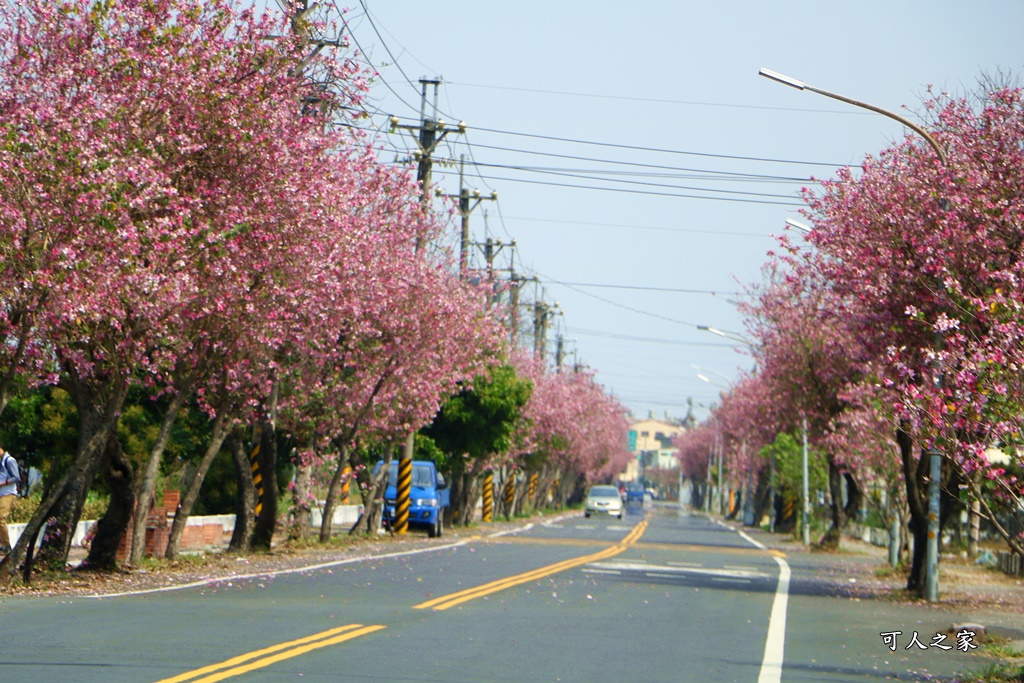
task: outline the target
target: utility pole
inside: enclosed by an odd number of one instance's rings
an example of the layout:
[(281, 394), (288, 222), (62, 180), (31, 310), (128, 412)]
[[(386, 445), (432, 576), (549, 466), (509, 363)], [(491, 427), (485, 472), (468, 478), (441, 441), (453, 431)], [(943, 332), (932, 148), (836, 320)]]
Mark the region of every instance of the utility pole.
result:
[[(505, 247), (516, 248), (516, 241), (506, 242), (497, 241), (489, 237), (482, 243), (471, 243), (482, 251), (486, 264), (486, 278), (491, 284), (491, 292), (489, 296), (489, 302), (493, 304), (496, 298), (494, 292), (493, 282), (495, 274), (494, 263), (495, 258)], [(509, 272), (513, 272), (510, 267)]]
[(468, 271), (468, 255), (470, 243), (469, 216), (477, 208), (482, 201), (487, 200), (496, 201), (498, 197), (497, 191), (492, 191), (489, 197), (483, 197), (478, 189), (474, 189), (471, 196), (469, 189), (464, 186), (464, 155), (460, 157), (458, 207), (461, 220), (460, 263), (460, 277), (465, 278)]
[(513, 348), (517, 346), (518, 338), (519, 314), (519, 296), (520, 288), (525, 279), (517, 275), (513, 269), (510, 274), (509, 308), (510, 341)]
[(537, 301), (534, 305), (534, 351), (536, 356), (542, 358), (546, 358), (546, 342), (548, 327), (551, 319), (554, 315), (557, 307), (557, 303), (552, 306), (542, 301)]
[(558, 373), (561, 373), (564, 356), (564, 339), (563, 335), (559, 334), (556, 339), (556, 369)]
[[(444, 122), (437, 117), (438, 90), (441, 80), (421, 78), (421, 100), (420, 123), (416, 126), (400, 124), (398, 116), (392, 116), (390, 120), (392, 132), (399, 130), (408, 130), (419, 146), (413, 156), (418, 161), (417, 178), (420, 189), (420, 201), (424, 213), (429, 212), (431, 179), (432, 156), (438, 145), (449, 133)], [(407, 436), (399, 458), (398, 469), (398, 479), (399, 483), (396, 500), (395, 533), (402, 534), (407, 533), (410, 505), (410, 485), (401, 485), (411, 481), (412, 463), (415, 444), (415, 431), (411, 431)], [(434, 98), (432, 116), (427, 116), (427, 93), (429, 84), (434, 86)], [(422, 237), (417, 237), (415, 248), (418, 253), (424, 245)], [(464, 122), (459, 122), (456, 133), (463, 134), (467, 130)]]
[[(409, 132), (418, 145), (413, 155), (417, 162), (417, 179), (420, 189), (420, 198), (424, 211), (428, 209), (430, 200), (431, 174), (433, 155), (437, 147), (451, 131), (446, 126), (445, 122), (437, 118), (437, 110), (438, 88), (442, 81), (438, 79), (421, 78), (421, 106), (420, 121), (417, 125), (401, 124), (397, 116), (390, 117), (391, 131), (404, 130)], [(434, 88), (434, 98), (432, 115), (427, 117), (427, 89), (431, 84)], [(455, 132), (462, 135), (466, 132), (466, 124), (460, 121)], [(417, 250), (423, 247), (422, 241), (417, 239)]]

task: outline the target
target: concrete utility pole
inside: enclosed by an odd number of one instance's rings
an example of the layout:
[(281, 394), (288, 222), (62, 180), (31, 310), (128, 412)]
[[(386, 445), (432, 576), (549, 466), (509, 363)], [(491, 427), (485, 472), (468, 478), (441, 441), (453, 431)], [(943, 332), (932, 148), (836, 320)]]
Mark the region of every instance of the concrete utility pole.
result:
[[(482, 201), (487, 200), (496, 201), (498, 197), (497, 191), (492, 191), (489, 197), (483, 197), (478, 189), (473, 190), (472, 199), (469, 191), (464, 184), (464, 155), (460, 160), (460, 172), (459, 211), (461, 219), (460, 264), (460, 273), (463, 278), (468, 270), (468, 255), (470, 243), (469, 218), (471, 212), (477, 208)], [(491, 256), (487, 262), (490, 267), (494, 261)]]
[(438, 196), (442, 196), (458, 200), (458, 209), (461, 219), (461, 231), (459, 269), (460, 278), (466, 279), (469, 266), (468, 262), (470, 242), (469, 219), (470, 215), (479, 205), (484, 200), (496, 201), (498, 197), (497, 191), (492, 191), (489, 196), (482, 196), (479, 190), (475, 190), (471, 193), (464, 183), (464, 154), (460, 157), (459, 176), (459, 183), (460, 189), (458, 194), (450, 194), (444, 195), (438, 192)]
[(509, 270), (509, 328), (510, 340), (514, 349), (517, 345), (519, 340), (520, 314), (520, 292), (524, 284), (531, 282), (537, 282), (537, 277), (525, 277), (517, 274), (515, 270), (513, 254), (513, 262)]
[(546, 357), (546, 342), (548, 327), (551, 319), (555, 314), (555, 310), (558, 304), (550, 305), (542, 301), (537, 301), (534, 305), (534, 351), (536, 356), (542, 358)]
[[(491, 284), (491, 292), (489, 296), (489, 303), (493, 304), (496, 299), (493, 284), (495, 277), (494, 261), (497, 256), (506, 246), (515, 249), (517, 245), (515, 239), (507, 243), (494, 240), (488, 236), (484, 243), (471, 243), (481, 250), (484, 256), (486, 264), (486, 278)], [(509, 272), (515, 274), (510, 267)]]
[[(392, 132), (399, 130), (410, 131), (418, 147), (413, 157), (418, 161), (417, 178), (420, 188), (420, 198), (424, 213), (429, 210), (430, 198), (432, 156), (438, 145), (450, 132), (443, 121), (437, 118), (437, 108), (438, 90), (441, 80), (421, 78), (421, 102), (420, 123), (414, 126), (400, 123), (397, 116), (392, 116), (390, 120)], [(411, 481), (412, 464), (415, 442), (415, 432), (409, 432), (399, 458), (398, 469), (398, 477), (399, 483), (396, 500), (396, 518), (394, 531), (399, 534), (407, 533), (411, 486), (403, 486), (404, 482)], [(432, 117), (427, 117), (427, 92), (429, 84), (434, 86), (434, 98)], [(461, 134), (466, 132), (465, 122), (460, 122), (456, 132)], [(415, 247), (418, 252), (424, 246), (422, 238), (418, 237)]]
[[(425, 211), (430, 203), (431, 173), (434, 152), (442, 140), (452, 131), (463, 135), (466, 131), (466, 124), (460, 121), (455, 131), (448, 129), (444, 121), (437, 118), (437, 110), (438, 88), (442, 81), (438, 79), (421, 78), (421, 110), (420, 123), (415, 125), (401, 124), (397, 116), (390, 117), (391, 131), (405, 130), (409, 132), (417, 144), (417, 150), (412, 154), (417, 163), (417, 179), (421, 192), (420, 198)], [(434, 98), (432, 115), (427, 117), (427, 92), (429, 84), (434, 86)], [(421, 248), (423, 243), (417, 242), (417, 248)]]

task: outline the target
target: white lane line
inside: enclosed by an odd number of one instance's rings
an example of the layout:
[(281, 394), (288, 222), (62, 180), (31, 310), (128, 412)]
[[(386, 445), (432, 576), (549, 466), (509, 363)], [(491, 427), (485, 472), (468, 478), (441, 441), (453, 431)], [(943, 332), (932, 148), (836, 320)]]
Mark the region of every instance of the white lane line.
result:
[(778, 584), (771, 611), (763, 658), (758, 683), (780, 683), (784, 659), (785, 636), (787, 615), (788, 595), (791, 571), (785, 560), (779, 557), (774, 557), (780, 568)]
[(653, 565), (641, 562), (631, 561), (604, 561), (588, 564), (587, 568), (591, 568), (629, 572), (644, 573), (649, 575), (653, 572), (659, 572), (662, 576), (678, 578), (697, 576), (708, 576), (731, 580), (738, 580), (746, 582), (756, 579), (770, 579), (769, 575), (763, 572), (743, 570), (732, 570), (697, 567), (679, 567), (664, 565)]
[(615, 570), (610, 570), (587, 568), (583, 568), (583, 573), (603, 574), (614, 575), (621, 575), (621, 571)]
[(107, 594), (86, 595), (81, 597), (92, 599), (114, 598), (176, 591), (200, 587), (222, 586), (234, 582), (310, 572), (328, 568), (368, 561), (410, 556), (460, 547), (468, 545), (469, 540), (463, 540), (451, 544), (427, 547), (413, 550), (379, 555), (367, 555), (318, 564), (286, 569), (247, 574), (228, 575), (217, 577), (211, 577), (197, 581), (188, 583), (149, 589)]
[(695, 562), (675, 561), (668, 561), (667, 565), (671, 566), (684, 567), (702, 567), (705, 565), (702, 563)]
[[(788, 593), (791, 574), (791, 570), (788, 564), (782, 557), (774, 556), (775, 560), (779, 566), (779, 574), (778, 583), (770, 615), (765, 647), (758, 683), (780, 683), (783, 669), (788, 600)], [(755, 540), (742, 531), (738, 531), (739, 535), (760, 549), (766, 549), (764, 545)]]
[(521, 527), (517, 528), (495, 533), (489, 535), (489, 537), (499, 537), (507, 535), (512, 535), (531, 530), (534, 526), (533, 522)]

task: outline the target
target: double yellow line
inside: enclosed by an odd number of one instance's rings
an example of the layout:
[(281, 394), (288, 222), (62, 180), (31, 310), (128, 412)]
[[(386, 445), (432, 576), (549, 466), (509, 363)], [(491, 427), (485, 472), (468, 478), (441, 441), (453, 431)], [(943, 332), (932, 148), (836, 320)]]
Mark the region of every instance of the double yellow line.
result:
[[(245, 654), (170, 678), (160, 680), (155, 683), (214, 683), (322, 648), (334, 645), (368, 634), (385, 629), (383, 625), (364, 626), (360, 624), (350, 624), (299, 639), (275, 645)], [(627, 536), (614, 545), (596, 553), (550, 565), (525, 573), (495, 581), (415, 605), (415, 609), (432, 609), (436, 611), (443, 611), (462, 603), (582, 565), (615, 556), (637, 542), (649, 525), (646, 518), (633, 528)]]
[(526, 583), (578, 566), (612, 557), (622, 552), (637, 541), (647, 528), (648, 520), (645, 518), (620, 542), (602, 551), (581, 557), (568, 560), (521, 574), (501, 579), (459, 592), (436, 598), (414, 606), (415, 609), (432, 609), (436, 611), (442, 611), (466, 602), (518, 585)]
[(228, 660), (156, 682), (161, 683), (212, 683), (243, 674), (288, 659), (302, 655), (314, 650), (333, 645), (381, 630), (387, 627), (381, 625), (365, 626), (358, 624), (351, 624), (248, 653)]

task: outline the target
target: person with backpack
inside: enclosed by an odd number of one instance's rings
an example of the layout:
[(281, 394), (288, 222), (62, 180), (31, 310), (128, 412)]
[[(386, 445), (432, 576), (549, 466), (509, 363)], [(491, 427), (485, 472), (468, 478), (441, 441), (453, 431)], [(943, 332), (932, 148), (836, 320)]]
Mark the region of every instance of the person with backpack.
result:
[(2, 448), (0, 448), (0, 553), (9, 553), (11, 549), (7, 521), (18, 493), (18, 485), (21, 481), (21, 474), (16, 460)]

